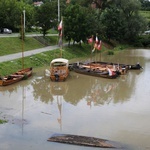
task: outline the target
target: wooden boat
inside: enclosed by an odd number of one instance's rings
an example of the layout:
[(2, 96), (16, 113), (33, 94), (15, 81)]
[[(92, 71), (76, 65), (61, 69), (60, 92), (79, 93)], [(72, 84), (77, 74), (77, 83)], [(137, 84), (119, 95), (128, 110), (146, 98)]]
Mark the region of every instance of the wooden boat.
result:
[(81, 74), (93, 76), (106, 78), (113, 79), (117, 78), (119, 75), (119, 73), (114, 70), (112, 70), (108, 67), (105, 67), (101, 68), (97, 66), (97, 69), (94, 65), (94, 67), (90, 64), (85, 64), (81, 63), (77, 64), (79, 63), (74, 63), (72, 67), (72, 69), (76, 72)]
[(14, 74), (23, 75), (27, 78), (31, 76), (32, 76), (32, 67), (28, 68), (26, 68), (18, 71)]
[(129, 69), (134, 70), (139, 70), (144, 68), (138, 63), (134, 65), (129, 65)]
[(0, 79), (0, 86), (5, 86), (16, 83), (17, 82), (21, 81), (24, 77), (24, 75), (8, 75), (10, 76), (5, 76), (5, 77)]
[(69, 74), (69, 68), (68, 70), (69, 61), (67, 59), (61, 58), (55, 58), (57, 59), (53, 59), (50, 64), (50, 77), (51, 81), (55, 81), (57, 82), (61, 81), (65, 81), (67, 78)]
[(79, 68), (85, 68), (83, 69), (91, 68), (89, 69), (88, 70), (90, 70), (89, 76), (90, 75), (99, 76), (97, 73), (93, 72), (90, 72), (93, 70), (95, 70), (96, 72), (97, 69), (102, 70), (106, 70), (107, 66), (109, 68), (115, 72), (120, 75), (125, 75), (128, 71), (129, 70), (139, 70), (144, 68), (138, 63), (134, 65), (125, 64), (113, 63), (108, 62), (94, 61), (96, 62), (82, 63), (81, 62), (69, 64), (69, 70), (73, 70), (79, 73), (80, 72), (85, 73), (83, 74), (87, 74), (87, 72), (80, 69), (76, 66), (82, 66)]
[(22, 80), (31, 76), (32, 74), (32, 68), (28, 68), (20, 70), (15, 73), (8, 76), (2, 77), (0, 79), (0, 86), (6, 86), (12, 84), (13, 84)]
[(116, 73), (120, 75), (125, 75), (128, 71), (129, 70), (129, 66), (123, 64), (119, 65), (121, 64), (117, 64), (102, 62), (92, 62), (91, 61), (90, 66), (92, 66), (92, 67), (97, 69), (98, 68), (107, 68), (107, 67), (114, 71), (114, 72), (118, 72)]
[(104, 148), (116, 148), (120, 147), (117, 143), (113, 142), (107, 140), (94, 137), (82, 136), (78, 135), (62, 134), (58, 134), (51, 136), (47, 141), (53, 142), (57, 142), (62, 143), (71, 144), (83, 146), (97, 147)]
[(98, 64), (96, 63), (101, 64), (106, 64), (119, 66), (127, 69), (128, 70), (139, 70), (144, 68), (138, 63), (140, 62), (137, 62), (137, 63), (133, 65), (134, 64), (122, 64), (110, 62), (106, 62), (96, 61), (94, 62), (90, 62), (93, 63)]
[(0, 86), (5, 86), (18, 82), (23, 79), (25, 79), (31, 76), (32, 74), (32, 67), (28, 68), (25, 68), (24, 70), (24, 37), (23, 39), (24, 32), (22, 15), (21, 16), (21, 25), (22, 29), (21, 27), (22, 31), (21, 29), (22, 36), (21, 34), (22, 40), (22, 67), (23, 69), (16, 72), (8, 76), (3, 77), (3, 79), (1, 76), (0, 81)]

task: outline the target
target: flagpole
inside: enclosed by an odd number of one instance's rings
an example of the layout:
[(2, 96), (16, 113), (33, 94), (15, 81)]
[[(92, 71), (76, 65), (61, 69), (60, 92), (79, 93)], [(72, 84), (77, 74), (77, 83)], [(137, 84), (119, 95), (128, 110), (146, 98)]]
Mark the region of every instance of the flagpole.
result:
[(63, 29), (64, 31), (63, 22), (63, 17), (62, 17), (60, 22), (58, 26), (58, 36), (59, 40), (58, 38), (58, 44), (60, 48), (60, 57), (62, 57), (62, 53), (63, 43)]
[(101, 60), (101, 50), (100, 52), (100, 62)]
[(62, 43), (61, 46), (61, 58), (62, 56), (63, 43), (63, 39), (64, 29), (63, 16), (61, 17), (62, 25), (62, 29), (61, 33), (62, 31), (61, 36)]
[(100, 62), (101, 60), (101, 53), (102, 45), (102, 41), (99, 42), (101, 42), (100, 45), (101, 43), (100, 47), (101, 45), (100, 50)]
[(22, 46), (22, 69), (24, 69), (24, 32), (23, 19), (22, 14), (21, 16), (21, 32)]
[[(101, 51), (102, 49), (102, 40), (101, 42)], [(100, 56), (100, 62), (101, 60), (101, 55)], [(102, 53), (100, 50), (100, 54)]]
[(92, 54), (93, 42), (93, 36), (92, 34), (92, 38), (91, 51), (91, 63), (92, 61)]

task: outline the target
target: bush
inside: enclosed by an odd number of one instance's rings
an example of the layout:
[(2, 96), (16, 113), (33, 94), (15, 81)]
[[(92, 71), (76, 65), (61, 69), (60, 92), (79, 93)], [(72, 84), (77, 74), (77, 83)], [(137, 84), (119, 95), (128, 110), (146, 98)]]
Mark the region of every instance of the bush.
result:
[(139, 37), (136, 39), (136, 42), (135, 40), (133, 45), (137, 47), (145, 47), (146, 48), (150, 47), (150, 35), (143, 35)]
[(109, 52), (108, 50), (108, 55), (114, 55), (114, 52), (110, 50)]

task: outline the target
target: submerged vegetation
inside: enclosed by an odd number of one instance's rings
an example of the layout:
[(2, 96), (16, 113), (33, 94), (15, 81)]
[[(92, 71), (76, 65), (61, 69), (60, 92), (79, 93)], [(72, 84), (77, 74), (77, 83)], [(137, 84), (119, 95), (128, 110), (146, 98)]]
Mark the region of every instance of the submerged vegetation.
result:
[(5, 120), (1, 120), (0, 118), (0, 124), (3, 124), (8, 122)]

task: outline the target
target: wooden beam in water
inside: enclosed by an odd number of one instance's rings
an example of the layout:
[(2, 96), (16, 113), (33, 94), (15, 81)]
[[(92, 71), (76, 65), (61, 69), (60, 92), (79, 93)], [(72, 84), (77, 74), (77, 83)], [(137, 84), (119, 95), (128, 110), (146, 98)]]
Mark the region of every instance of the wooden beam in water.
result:
[[(57, 142), (62, 143), (71, 144), (83, 146), (98, 147), (103, 148), (118, 148), (118, 145), (117, 147), (115, 146), (115, 142), (112, 142), (108, 140), (98, 138), (94, 137), (82, 136), (78, 135), (62, 134), (56, 134), (52, 136), (46, 141), (55, 142)], [(114, 145), (112, 144), (114, 143)]]

